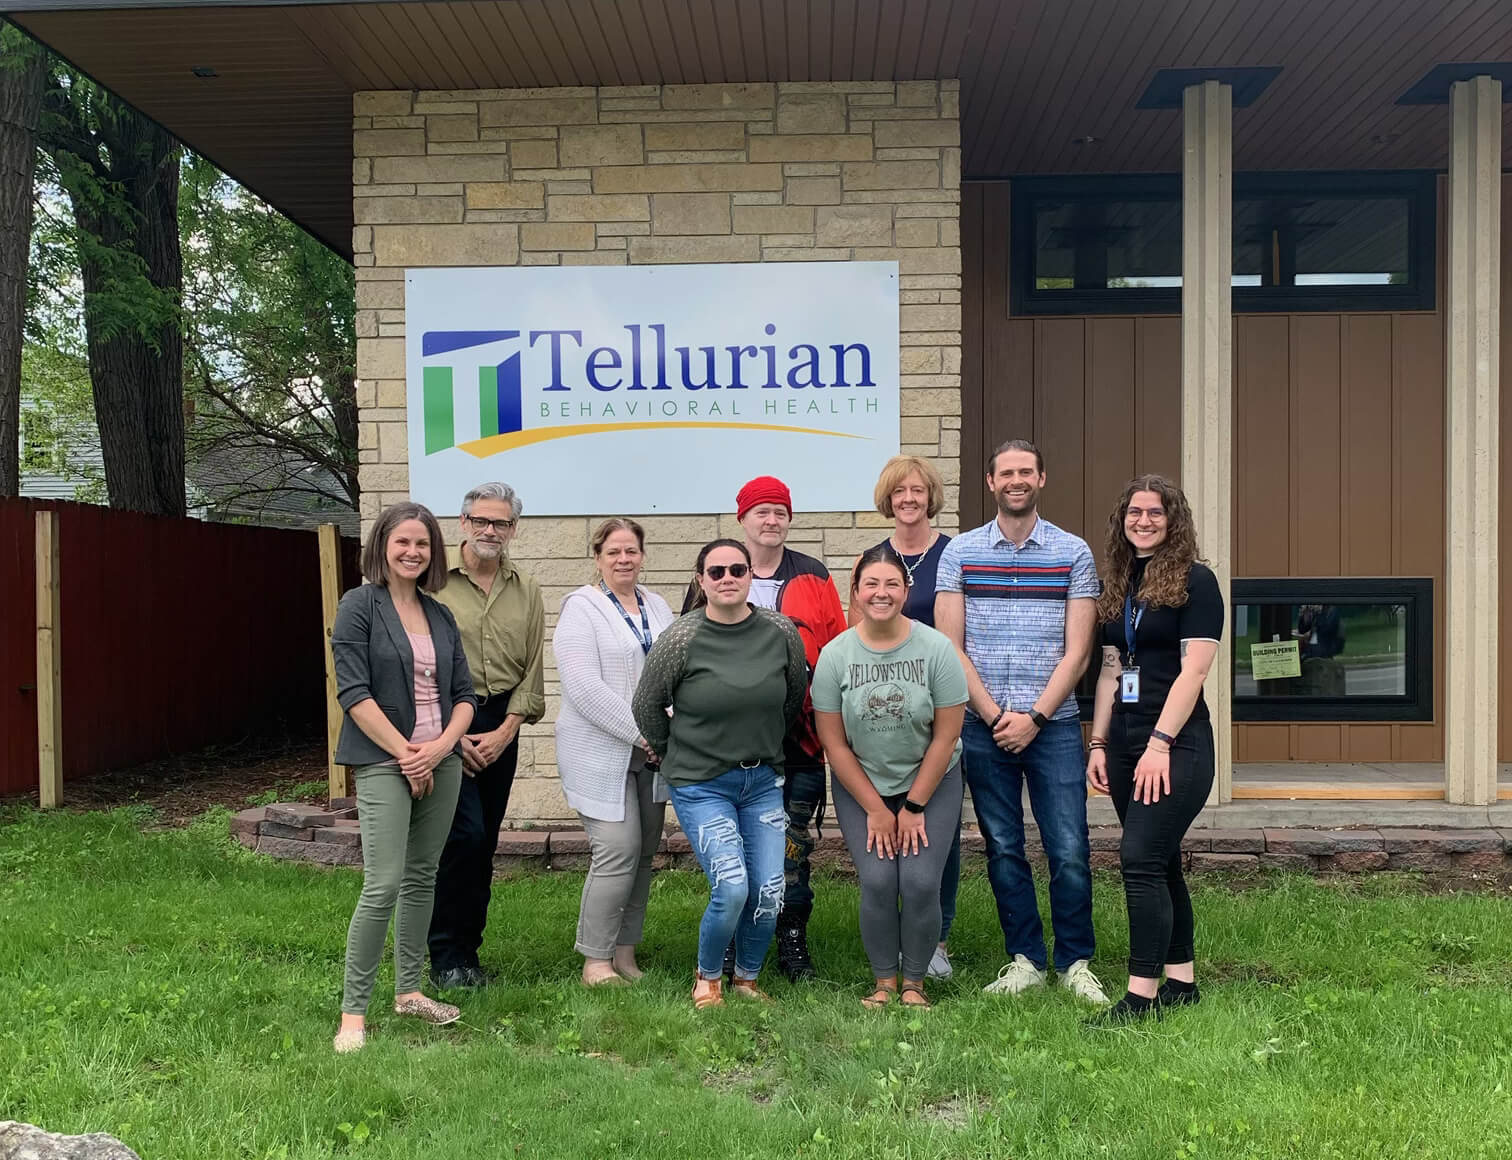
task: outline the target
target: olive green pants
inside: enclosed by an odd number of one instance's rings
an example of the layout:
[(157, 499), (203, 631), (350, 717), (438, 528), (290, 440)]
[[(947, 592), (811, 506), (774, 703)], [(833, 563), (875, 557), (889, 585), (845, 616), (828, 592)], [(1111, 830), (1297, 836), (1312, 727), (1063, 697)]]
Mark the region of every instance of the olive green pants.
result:
[(462, 777), (461, 759), (453, 753), (434, 769), (434, 790), (422, 799), (411, 798), (409, 784), (394, 761), (354, 769), (365, 874), (362, 889), (348, 932), (342, 1012), (365, 1015), (385, 945), (390, 918), (394, 925), (396, 995), (420, 990), (438, 863), (451, 826)]

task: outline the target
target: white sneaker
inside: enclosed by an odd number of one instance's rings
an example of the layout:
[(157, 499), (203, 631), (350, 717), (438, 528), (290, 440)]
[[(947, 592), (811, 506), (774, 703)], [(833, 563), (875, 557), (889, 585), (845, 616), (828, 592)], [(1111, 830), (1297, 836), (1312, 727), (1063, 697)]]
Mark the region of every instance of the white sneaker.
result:
[(946, 950), (938, 945), (934, 951), (926, 973), (928, 977), (943, 979), (947, 979), (953, 976), (953, 968)]
[(1082, 959), (1074, 962), (1063, 972), (1059, 972), (1058, 983), (1084, 1001), (1101, 1006), (1108, 1006), (1110, 1001), (1103, 988), (1101, 983), (1091, 969), (1088, 960)]
[(995, 994), (1017, 994), (1036, 986), (1045, 986), (1047, 971), (1035, 967), (1023, 954), (1017, 954), (1013, 960), (1001, 969), (996, 980), (983, 988), (984, 993)]

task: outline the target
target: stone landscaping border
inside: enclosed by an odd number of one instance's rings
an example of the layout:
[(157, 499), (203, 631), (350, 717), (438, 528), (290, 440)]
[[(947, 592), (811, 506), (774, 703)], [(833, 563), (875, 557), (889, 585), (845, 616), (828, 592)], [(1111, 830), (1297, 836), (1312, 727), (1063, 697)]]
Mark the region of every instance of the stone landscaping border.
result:
[[(1264, 868), (1325, 873), (1357, 873), (1388, 869), (1436, 872), (1512, 872), (1512, 829), (1435, 829), (1384, 827), (1373, 829), (1193, 829), (1182, 842), (1187, 869), (1197, 872), (1253, 872)], [(355, 798), (338, 798), (325, 808), (297, 803), (281, 803), (240, 811), (231, 819), (231, 833), (245, 847), (276, 858), (328, 865), (362, 865), (361, 842)], [(587, 836), (582, 830), (505, 830), (501, 834), (494, 868), (502, 874), (587, 868), (589, 853)], [(1121, 828), (1112, 826), (1090, 829), (1092, 868), (1117, 869)], [(675, 831), (662, 839), (658, 867), (697, 868), (686, 836)], [(815, 852), (814, 862), (844, 867), (850, 860), (836, 827), (827, 826)], [(978, 830), (962, 831), (963, 854), (983, 854), (985, 841)], [(1031, 828), (1028, 846), (1031, 857), (1043, 857)]]

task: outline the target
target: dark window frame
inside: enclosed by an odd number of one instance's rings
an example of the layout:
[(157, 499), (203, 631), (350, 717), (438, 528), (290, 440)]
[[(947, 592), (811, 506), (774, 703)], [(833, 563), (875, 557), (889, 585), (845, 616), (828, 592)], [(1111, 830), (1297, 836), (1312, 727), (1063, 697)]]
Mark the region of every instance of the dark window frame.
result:
[[(1351, 172), (1239, 173), (1233, 179), (1233, 198), (1294, 193), (1317, 197), (1406, 196), (1408, 203), (1409, 278), (1406, 284), (1344, 287), (1233, 287), (1232, 301), (1234, 313), (1430, 311), (1435, 309), (1437, 285), (1437, 173), (1433, 171), (1355, 171)], [(1013, 178), (1010, 184), (1009, 314), (1013, 315), (1180, 314), (1181, 288), (1041, 290), (1034, 287), (1035, 207), (1039, 201), (1181, 201), (1180, 174)]]
[[(1340, 697), (1260, 696), (1233, 696), (1231, 717), (1234, 723), (1311, 723), (1368, 724), (1434, 721), (1434, 620), (1433, 579), (1424, 577), (1314, 578), (1232, 578), (1226, 612), (1230, 619), (1228, 659), (1232, 671), (1235, 665), (1237, 641), (1231, 629), (1235, 605), (1264, 603), (1297, 604), (1307, 603), (1368, 605), (1400, 603), (1407, 607), (1406, 645), (1407, 691), (1401, 695)], [(1092, 662), (1076, 688), (1081, 720), (1091, 722), (1093, 714), (1093, 697), (1098, 665)]]
[[(1292, 696), (1233, 696), (1234, 722), (1315, 722), (1338, 723), (1426, 722), (1434, 721), (1433, 579), (1425, 577), (1319, 578), (1280, 577), (1276, 578), (1236, 578), (1231, 581), (1230, 614), (1236, 605), (1271, 603), (1290, 605), (1309, 603), (1340, 605), (1403, 604), (1406, 608), (1405, 644), (1406, 692), (1400, 695), (1334, 697)], [(1236, 665), (1236, 641), (1230, 633), (1229, 664)]]

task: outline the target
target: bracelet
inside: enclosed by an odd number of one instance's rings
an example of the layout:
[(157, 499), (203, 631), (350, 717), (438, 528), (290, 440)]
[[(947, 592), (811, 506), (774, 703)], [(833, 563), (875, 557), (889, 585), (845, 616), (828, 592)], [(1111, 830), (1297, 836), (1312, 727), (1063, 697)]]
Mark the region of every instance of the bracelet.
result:
[(1094, 744), (1106, 746), (1107, 742), (1107, 738), (1094, 735), (1089, 738), (1089, 744)]
[(1151, 738), (1165, 743), (1169, 749), (1174, 745), (1174, 737), (1161, 731), (1157, 727), (1151, 730)]
[(1106, 742), (1094, 739), (1088, 743), (1088, 749), (1093, 751), (1100, 750), (1106, 750), (1107, 746)]
[(923, 814), (926, 810), (926, 806), (915, 802), (910, 798), (905, 798), (902, 804), (904, 809), (911, 813), (918, 814)]
[(1000, 709), (999, 713), (988, 726), (990, 731), (995, 730), (997, 726), (1007, 713), (1008, 709)]

